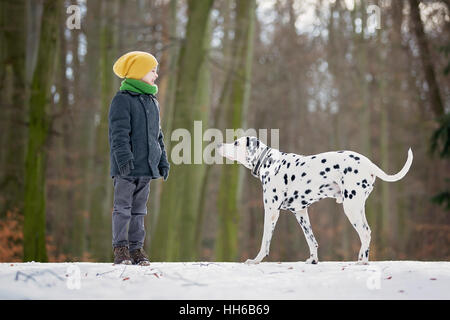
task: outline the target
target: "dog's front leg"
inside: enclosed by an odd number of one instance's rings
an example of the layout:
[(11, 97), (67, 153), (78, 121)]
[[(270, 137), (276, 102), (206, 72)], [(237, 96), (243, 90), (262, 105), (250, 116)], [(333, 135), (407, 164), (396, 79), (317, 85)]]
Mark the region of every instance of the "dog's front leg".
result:
[(264, 228), (261, 246), (260, 250), (258, 254), (255, 259), (249, 259), (245, 262), (248, 264), (256, 264), (261, 262), (265, 256), (269, 255), (270, 244), (273, 232), (277, 222), (279, 215), (279, 210), (271, 208), (265, 208), (264, 223)]

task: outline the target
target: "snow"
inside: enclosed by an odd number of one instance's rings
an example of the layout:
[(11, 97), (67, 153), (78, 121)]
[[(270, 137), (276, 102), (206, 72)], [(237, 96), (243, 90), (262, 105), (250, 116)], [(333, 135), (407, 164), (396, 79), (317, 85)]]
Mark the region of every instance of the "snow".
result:
[(0, 299), (141, 299), (202, 300), (231, 299), (235, 300), (250, 299), (443, 299), (450, 299), (450, 262), (386, 261), (372, 262), (368, 265), (358, 265), (354, 262), (320, 262), (316, 265), (310, 265), (303, 262), (289, 262), (281, 263), (271, 262), (249, 265), (242, 263), (192, 262), (186, 263), (153, 263), (149, 266), (114, 265), (110, 263), (0, 263)]

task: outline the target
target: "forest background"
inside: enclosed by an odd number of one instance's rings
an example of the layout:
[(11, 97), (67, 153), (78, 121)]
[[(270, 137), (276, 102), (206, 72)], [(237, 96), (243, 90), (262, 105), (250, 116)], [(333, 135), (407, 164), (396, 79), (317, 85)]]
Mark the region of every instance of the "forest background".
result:
[[(366, 204), (367, 218), (372, 230), (371, 260), (450, 260), (450, 167), (449, 163), (450, 119), (450, 2), (446, 0), (229, 0), (38, 0), (1, 0), (0, 5), (0, 88), (1, 92), (0, 145), (0, 261), (111, 261), (111, 218), (114, 184), (109, 174), (108, 114), (110, 102), (121, 83), (112, 71), (113, 62), (122, 54), (136, 49), (155, 54), (159, 62), (158, 97), (161, 108), (161, 122), (168, 154), (178, 141), (171, 141), (171, 132), (180, 127), (193, 132), (194, 121), (202, 121), (202, 129), (279, 129), (279, 144), (282, 151), (306, 155), (335, 150), (353, 150), (363, 154), (388, 173), (396, 173), (403, 166), (410, 146), (414, 154), (413, 164), (406, 177), (394, 184), (376, 180), (375, 188)], [(147, 232), (145, 248), (153, 261), (244, 261), (257, 255), (263, 228), (262, 186), (241, 165), (172, 164), (169, 180), (152, 180), (146, 220)], [(326, 199), (309, 208), (312, 227), (319, 243), (319, 260), (355, 260), (360, 245), (357, 234), (334, 199)], [(302, 232), (293, 215), (281, 213), (267, 261), (305, 261), (309, 252)]]

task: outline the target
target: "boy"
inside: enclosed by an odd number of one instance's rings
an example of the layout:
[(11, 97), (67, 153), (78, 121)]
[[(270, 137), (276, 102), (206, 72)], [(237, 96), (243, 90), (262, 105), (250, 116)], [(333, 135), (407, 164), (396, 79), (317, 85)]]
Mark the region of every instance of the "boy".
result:
[(144, 218), (147, 213), (146, 204), (150, 189), (150, 180), (162, 177), (167, 180), (170, 166), (166, 154), (160, 123), (158, 103), (155, 96), (159, 88), (154, 83), (158, 76), (157, 71), (158, 62), (154, 56), (148, 53), (139, 51), (133, 51), (122, 56), (114, 63), (113, 70), (116, 75), (124, 79), (119, 90), (111, 102), (109, 113), (109, 137), (111, 169), (110, 173), (114, 181), (114, 200), (112, 218), (113, 247), (115, 264), (128, 264), (149, 265), (149, 261), (143, 247), (145, 237)]

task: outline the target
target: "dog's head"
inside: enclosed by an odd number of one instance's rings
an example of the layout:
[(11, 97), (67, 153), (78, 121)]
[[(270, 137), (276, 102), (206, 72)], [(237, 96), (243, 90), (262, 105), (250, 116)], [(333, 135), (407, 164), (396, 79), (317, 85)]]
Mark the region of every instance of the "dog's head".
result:
[(259, 156), (266, 146), (255, 137), (251, 136), (245, 136), (236, 140), (232, 143), (218, 145), (217, 150), (220, 155), (227, 158), (238, 162), (251, 170), (255, 166)]

